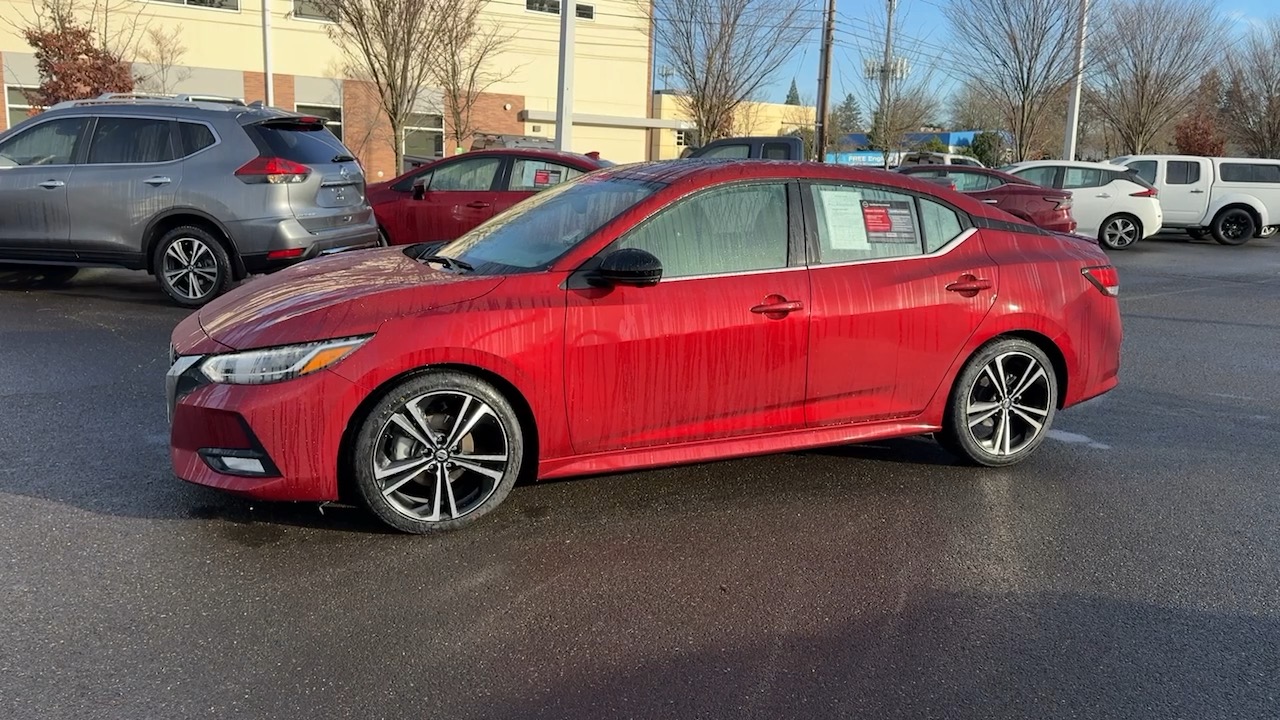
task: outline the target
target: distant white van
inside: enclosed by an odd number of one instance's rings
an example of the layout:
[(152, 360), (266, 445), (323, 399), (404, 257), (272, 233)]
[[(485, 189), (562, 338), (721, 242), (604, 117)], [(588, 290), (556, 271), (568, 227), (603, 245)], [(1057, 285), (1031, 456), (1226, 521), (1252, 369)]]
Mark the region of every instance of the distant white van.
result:
[(1135, 155), (1116, 158), (1113, 163), (1127, 166), (1148, 182), (1158, 188), (1164, 213), (1163, 226), (1185, 230), (1198, 239), (1209, 233), (1217, 242), (1228, 245), (1240, 245), (1255, 237), (1268, 237), (1280, 230), (1280, 160), (1247, 158), (1217, 158), (1177, 155)]

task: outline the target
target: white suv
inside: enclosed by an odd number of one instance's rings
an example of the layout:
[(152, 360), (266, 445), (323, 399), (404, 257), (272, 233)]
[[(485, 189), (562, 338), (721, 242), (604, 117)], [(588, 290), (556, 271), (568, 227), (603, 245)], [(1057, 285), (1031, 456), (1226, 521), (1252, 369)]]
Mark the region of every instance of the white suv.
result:
[(1000, 169), (1039, 185), (1070, 191), (1072, 195), (1072, 214), (1078, 224), (1077, 234), (1096, 238), (1108, 250), (1123, 250), (1158, 232), (1164, 221), (1158, 190), (1134, 170), (1117, 164), (1052, 160), (1017, 163)]
[(1255, 237), (1268, 237), (1280, 230), (1280, 160), (1222, 158), (1170, 155), (1143, 155), (1116, 158), (1113, 162), (1126, 166), (1158, 188), (1167, 209), (1164, 220), (1165, 227), (1184, 229), (1197, 239), (1209, 232), (1217, 242), (1228, 245), (1240, 245)]

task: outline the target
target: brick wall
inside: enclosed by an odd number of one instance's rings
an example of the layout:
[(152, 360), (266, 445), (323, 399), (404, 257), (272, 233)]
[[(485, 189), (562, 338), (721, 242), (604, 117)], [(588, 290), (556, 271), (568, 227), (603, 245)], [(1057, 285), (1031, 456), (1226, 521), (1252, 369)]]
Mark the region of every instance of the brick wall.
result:
[(369, 182), (377, 182), (391, 179), (400, 174), (395, 165), (395, 156), (391, 130), (389, 122), (379, 106), (376, 86), (368, 82), (344, 79), (342, 88), (343, 104), (343, 142), (360, 160)]
[[(524, 135), (524, 123), (518, 120), (518, 115), (524, 108), (525, 100), (523, 96), (494, 93), (481, 93), (472, 109), (471, 125), (477, 132)], [(445, 154), (450, 155), (455, 154), (457, 143), (452, 136), (453, 130), (452, 125), (446, 113), (445, 122), (446, 127)], [(462, 144), (464, 151), (470, 147), (470, 138), (464, 138)], [(506, 104), (511, 108), (505, 109)]]
[[(273, 106), (289, 110), (293, 110), (295, 106), (295, 96), (294, 75), (273, 74)], [(263, 72), (244, 71), (244, 97), (247, 103), (259, 100), (265, 100), (265, 76)]]

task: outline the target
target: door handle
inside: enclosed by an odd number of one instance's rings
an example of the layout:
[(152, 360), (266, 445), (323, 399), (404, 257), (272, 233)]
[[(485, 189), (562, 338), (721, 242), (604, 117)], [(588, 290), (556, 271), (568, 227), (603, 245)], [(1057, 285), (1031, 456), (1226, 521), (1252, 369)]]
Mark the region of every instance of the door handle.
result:
[(752, 307), (750, 312), (765, 315), (774, 319), (779, 319), (793, 312), (799, 311), (803, 309), (804, 305), (802, 301), (790, 301), (776, 295), (765, 298), (765, 302)]
[(154, 187), (168, 184), (172, 182), (169, 177), (159, 176), (155, 176), (144, 181), (145, 183)]
[(55, 189), (65, 187), (65, 182), (60, 180), (48, 180), (38, 184), (40, 185), (38, 186), (47, 189)]
[(1000, 199), (992, 198), (982, 199), (982, 203), (993, 205), (998, 205)]
[(467, 204), (467, 207), (477, 209), (484, 209), (490, 207), (490, 203), (482, 201), (474, 201)]
[(1110, 194), (1106, 193), (1103, 193), (1096, 195), (1096, 197), (1101, 198), (1110, 198), (1111, 196)]
[(989, 280), (966, 274), (961, 276), (958, 280), (947, 285), (945, 289), (951, 292), (959, 293), (970, 297), (983, 290), (987, 290), (993, 288), (993, 283)]
[(1200, 189), (1195, 189), (1190, 191), (1191, 194), (1204, 194), (1205, 191)]

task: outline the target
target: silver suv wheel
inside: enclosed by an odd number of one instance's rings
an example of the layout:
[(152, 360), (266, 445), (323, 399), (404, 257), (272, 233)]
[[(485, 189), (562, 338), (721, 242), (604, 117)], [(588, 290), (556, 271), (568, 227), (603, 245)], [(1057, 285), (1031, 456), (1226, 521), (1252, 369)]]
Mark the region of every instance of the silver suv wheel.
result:
[(154, 268), (158, 283), (170, 298), (184, 307), (199, 307), (228, 289), (231, 281), (230, 261), (224, 248), (210, 233), (196, 226), (186, 226), (172, 229), (161, 240), (156, 249)]

